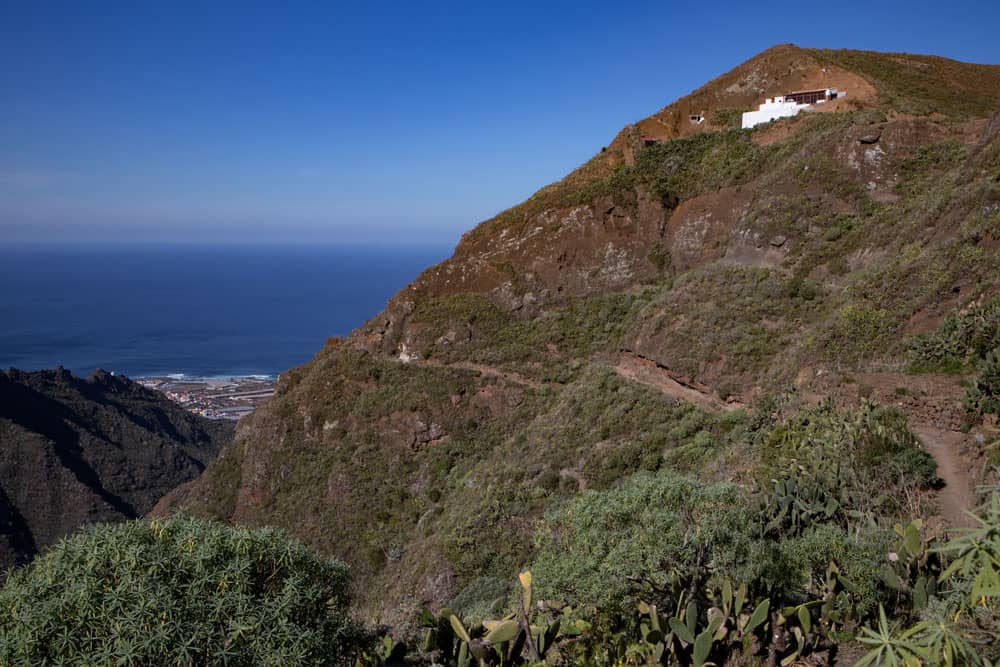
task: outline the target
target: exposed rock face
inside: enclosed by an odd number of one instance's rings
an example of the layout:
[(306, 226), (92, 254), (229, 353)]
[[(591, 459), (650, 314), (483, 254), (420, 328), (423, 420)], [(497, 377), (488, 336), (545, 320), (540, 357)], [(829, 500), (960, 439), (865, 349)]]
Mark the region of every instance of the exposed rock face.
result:
[(204, 419), (189, 413), (161, 395), (129, 380), (100, 370), (84, 381), (65, 370), (24, 372), (12, 369), (7, 373), (0, 372), (0, 571), (24, 562), (83, 524), (136, 518), (145, 514), (170, 489), (197, 476), (231, 436), (231, 424)]
[[(827, 142), (812, 145), (812, 152), (830, 151), (837, 162), (849, 166), (853, 180), (879, 202), (895, 202), (900, 164), (917, 148), (958, 135), (965, 144), (981, 137), (974, 127), (956, 128), (953, 122), (945, 120), (933, 101), (919, 97), (931, 76), (941, 76), (936, 95), (959, 95), (974, 101), (981, 116), (994, 113), (1000, 88), (1000, 66), (966, 64), (930, 56), (897, 56), (867, 52), (805, 49), (779, 44), (643, 120), (622, 130), (606, 149), (559, 182), (543, 188), (530, 199), (465, 233), (452, 258), (432, 267), (390, 301), (385, 311), (365, 325), (355, 338), (370, 350), (416, 358), (408, 319), (416, 303), (434, 296), (470, 292), (484, 293), (503, 307), (530, 316), (553, 301), (629, 288), (664, 276), (664, 261), (672, 260), (675, 273), (727, 254), (740, 254), (741, 239), (727, 240), (727, 233), (738, 228), (750, 199), (757, 198), (761, 185), (774, 192), (775, 173), (738, 187), (695, 193), (697, 197), (660, 197), (639, 186), (625, 202), (600, 194), (585, 196), (598, 180), (630, 166), (643, 149), (642, 135), (662, 142), (730, 129), (725, 112), (748, 108), (765, 97), (803, 89), (832, 87), (849, 93), (846, 98), (815, 107), (824, 114), (867, 109), (880, 111)], [(796, 123), (778, 123), (755, 133), (754, 141), (762, 146), (791, 138)], [(772, 264), (782, 253), (750, 258), (750, 262)], [(688, 116), (703, 113), (707, 120), (701, 124), (690, 124)], [(917, 119), (905, 112), (914, 107), (926, 113)], [(962, 107), (948, 111), (976, 117)], [(899, 99), (911, 94), (917, 96), (903, 105)]]
[[(238, 522), (280, 525), (318, 548), (352, 562), (374, 614), (393, 609), (391, 621), (404, 620), (422, 604), (441, 604), (483, 576), (507, 576), (530, 557), (531, 526), (552, 501), (644, 468), (635, 448), (685, 430), (676, 424), (656, 422), (682, 399), (710, 410), (751, 404), (760, 393), (780, 392), (810, 368), (812, 379), (899, 363), (910, 338), (970, 299), (1000, 294), (1000, 115), (1000, 67), (959, 63), (934, 57), (800, 49), (786, 44), (769, 50), (617, 135), (604, 151), (563, 179), (465, 234), (451, 258), (427, 270), (347, 339), (332, 341), (310, 363), (283, 374), (274, 401), (241, 423), (234, 441), (199, 479), (167, 497), (157, 511), (178, 507)], [(734, 113), (772, 95), (825, 86), (848, 91), (848, 96), (813, 112), (746, 131), (729, 130)], [(832, 394), (805, 378), (799, 389)], [(704, 123), (690, 123), (688, 114), (704, 114)], [(643, 146), (642, 134), (659, 140)]]

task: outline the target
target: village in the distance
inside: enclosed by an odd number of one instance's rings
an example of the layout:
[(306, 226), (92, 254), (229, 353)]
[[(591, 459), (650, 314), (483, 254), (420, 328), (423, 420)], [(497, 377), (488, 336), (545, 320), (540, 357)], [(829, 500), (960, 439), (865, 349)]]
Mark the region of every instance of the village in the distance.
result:
[(198, 378), (164, 376), (143, 378), (136, 380), (146, 387), (160, 392), (189, 411), (211, 419), (223, 419), (235, 421), (254, 410), (273, 395), (275, 387), (275, 379), (268, 377)]

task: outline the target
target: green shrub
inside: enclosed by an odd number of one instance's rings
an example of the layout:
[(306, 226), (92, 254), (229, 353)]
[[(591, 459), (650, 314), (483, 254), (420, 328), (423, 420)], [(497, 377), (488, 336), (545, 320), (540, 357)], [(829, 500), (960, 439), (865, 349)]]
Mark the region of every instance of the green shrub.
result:
[(485, 576), (473, 580), (456, 596), (452, 600), (448, 606), (463, 619), (479, 621), (496, 613), (498, 608), (506, 603), (512, 589), (510, 581), (499, 577)]
[(242, 529), (185, 518), (93, 526), (61, 542), (26, 568), (12, 573), (0, 595), (0, 664), (149, 665), (155, 664), (214, 665), (334, 665), (348, 663), (364, 642), (362, 630), (349, 616), (348, 568), (342, 563), (324, 559), (275, 529)]
[(783, 562), (793, 565), (786, 575), (800, 578), (791, 589), (803, 596), (797, 602), (822, 596), (831, 563), (836, 563), (840, 577), (850, 583), (850, 594), (841, 594), (832, 600), (842, 618), (862, 618), (874, 614), (885, 587), (881, 573), (884, 568), (891, 532), (876, 531), (855, 535), (829, 524), (812, 527), (799, 536), (779, 542)]
[(988, 667), (1000, 659), (1000, 646), (996, 643), (1000, 626), (1000, 506), (1000, 495), (994, 490), (987, 502), (975, 511), (975, 527), (962, 528), (949, 542), (930, 550), (943, 556), (949, 566), (935, 578), (940, 584), (929, 596), (918, 622), (908, 627), (890, 623), (881, 608), (877, 627), (864, 627), (858, 640), (870, 649), (858, 665), (900, 664), (900, 655), (915, 657), (914, 664), (922, 662), (935, 665), (972, 665)]
[(638, 594), (672, 599), (675, 587), (699, 586), (718, 571), (741, 580), (757, 579), (758, 569), (770, 560), (759, 556), (760, 546), (750, 534), (739, 489), (731, 484), (705, 485), (666, 470), (655, 475), (642, 473), (633, 476), (618, 487), (604, 491), (585, 491), (546, 516), (537, 535), (538, 554), (532, 570), (537, 578), (540, 596), (610, 609), (629, 604)]
[(965, 399), (967, 411), (974, 417), (981, 417), (986, 414), (1000, 414), (1000, 348), (987, 355), (977, 366), (977, 376), (973, 384), (967, 391)]
[(710, 123), (713, 125), (736, 129), (741, 127), (743, 113), (750, 110), (749, 109), (734, 107), (727, 107), (714, 110), (709, 119)]
[(708, 132), (647, 147), (640, 152), (631, 171), (633, 181), (647, 185), (659, 199), (667, 202), (690, 197), (698, 193), (746, 181), (762, 171), (778, 149), (761, 147), (752, 141), (750, 132), (737, 129), (718, 132)]
[(824, 240), (829, 242), (833, 242), (838, 240), (842, 237), (844, 232), (843, 228), (838, 225), (833, 225), (826, 230), (823, 235)]
[(887, 310), (864, 303), (852, 303), (844, 306), (839, 310), (825, 341), (830, 356), (843, 363), (852, 363), (871, 358), (885, 350), (897, 324), (896, 318)]
[(1000, 347), (1000, 298), (995, 298), (979, 306), (975, 306), (948, 317), (937, 330), (917, 337), (910, 346), (910, 370), (916, 372), (961, 372), (971, 359), (985, 359), (990, 352)]

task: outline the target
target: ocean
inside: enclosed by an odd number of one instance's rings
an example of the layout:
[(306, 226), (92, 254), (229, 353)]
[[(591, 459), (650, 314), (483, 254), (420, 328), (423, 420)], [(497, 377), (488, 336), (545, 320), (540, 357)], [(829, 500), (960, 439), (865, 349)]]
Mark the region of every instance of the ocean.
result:
[(96, 367), (134, 377), (169, 375), (199, 377), (273, 376), (309, 360), (330, 336), (345, 335), (381, 310), (389, 298), (426, 268), (450, 255), (451, 247), (245, 246), (48, 246), (40, 245), (0, 246), (0, 368), (43, 369), (61, 365), (80, 375), (89, 375)]

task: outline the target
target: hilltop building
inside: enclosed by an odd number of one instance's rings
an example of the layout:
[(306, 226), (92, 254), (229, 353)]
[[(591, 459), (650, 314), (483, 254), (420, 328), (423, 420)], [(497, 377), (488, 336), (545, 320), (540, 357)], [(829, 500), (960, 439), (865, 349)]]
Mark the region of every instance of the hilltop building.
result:
[(835, 88), (829, 88), (794, 92), (772, 98), (768, 98), (759, 106), (757, 111), (743, 112), (742, 117), (742, 128), (745, 129), (780, 118), (796, 116), (800, 111), (807, 109), (815, 105), (846, 96), (846, 92), (840, 92)]

